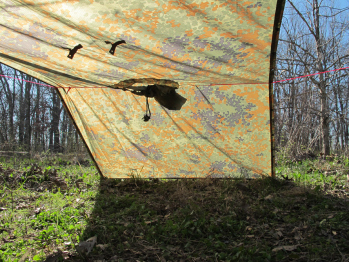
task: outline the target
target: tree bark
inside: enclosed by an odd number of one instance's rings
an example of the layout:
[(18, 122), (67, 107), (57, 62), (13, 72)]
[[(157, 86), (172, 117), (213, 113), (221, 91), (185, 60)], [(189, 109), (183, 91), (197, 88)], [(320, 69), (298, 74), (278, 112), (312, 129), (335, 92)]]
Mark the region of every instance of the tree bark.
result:
[(51, 119), (50, 140), (50, 149), (54, 152), (59, 152), (61, 151), (60, 140), (59, 128), (61, 109), (62, 111), (60, 100), (56, 92), (56, 90), (52, 89), (52, 104)]
[[(25, 85), (25, 89), (24, 108), (25, 111), (24, 116), (24, 134), (23, 138), (24, 150), (29, 151), (30, 151), (31, 147), (31, 129), (32, 131), (31, 122), (31, 90), (32, 84), (28, 82), (26, 82)], [(31, 80), (32, 80), (30, 76), (28, 79)]]

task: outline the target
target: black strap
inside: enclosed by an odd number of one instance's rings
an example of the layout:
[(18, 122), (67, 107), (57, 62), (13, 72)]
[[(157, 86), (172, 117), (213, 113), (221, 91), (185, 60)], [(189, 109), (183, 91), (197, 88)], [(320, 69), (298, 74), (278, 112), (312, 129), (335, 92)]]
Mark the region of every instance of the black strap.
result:
[(75, 54), (78, 50), (79, 49), (83, 48), (84, 47), (80, 44), (78, 44), (78, 45), (73, 48), (74, 49), (69, 49), (68, 47), (69, 52), (70, 51), (67, 57), (71, 59), (73, 59), (73, 58)]
[(116, 47), (117, 46), (121, 44), (125, 44), (126, 42), (123, 40), (121, 40), (114, 43), (109, 42), (111, 41), (105, 41), (105, 43), (109, 44), (113, 45), (112, 46), (109, 52), (110, 54), (114, 55)]
[(146, 111), (144, 117), (142, 118), (145, 122), (149, 121), (151, 117), (151, 113), (149, 105), (149, 101), (148, 101), (150, 94), (151, 88), (149, 85), (145, 91), (146, 101)]

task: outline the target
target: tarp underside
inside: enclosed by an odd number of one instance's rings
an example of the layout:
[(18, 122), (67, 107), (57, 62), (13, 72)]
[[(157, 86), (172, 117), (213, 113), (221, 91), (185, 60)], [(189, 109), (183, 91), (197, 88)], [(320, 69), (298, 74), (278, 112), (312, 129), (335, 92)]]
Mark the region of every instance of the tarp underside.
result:
[[(111, 177), (126, 177), (133, 175), (161, 177), (250, 176), (257, 174), (271, 175), (271, 154), (269, 89), (270, 53), (277, 0), (247, 1), (156, 1), (150, 0), (130, 1), (26, 1), (0, 0), (0, 62), (27, 73), (59, 88), (60, 94), (98, 166), (104, 175)], [(149, 101), (152, 114), (150, 122), (144, 122), (142, 118), (146, 109), (145, 97), (107, 87), (128, 79), (140, 78), (170, 79), (179, 83), (178, 93), (187, 99), (181, 110), (175, 111), (164, 108), (151, 97)], [(109, 53), (111, 46), (104, 41), (116, 42), (120, 40), (127, 42), (116, 47), (114, 56)], [(71, 59), (67, 58), (70, 50), (79, 44), (83, 45)], [(66, 87), (85, 87), (70, 89)]]

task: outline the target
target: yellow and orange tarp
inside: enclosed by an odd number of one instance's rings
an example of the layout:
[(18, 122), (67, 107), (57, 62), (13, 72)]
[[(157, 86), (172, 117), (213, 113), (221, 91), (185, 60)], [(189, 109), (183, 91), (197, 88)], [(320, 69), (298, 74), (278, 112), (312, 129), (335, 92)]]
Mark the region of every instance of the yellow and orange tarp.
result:
[[(272, 175), (271, 97), (270, 76), (277, 38), (277, 28), (280, 24), (283, 0), (225, 0), (196, 1), (182, 0), (64, 0), (60, 1), (0, 0), (0, 62), (31, 75), (57, 88), (60, 95), (100, 171), (107, 177), (122, 178), (137, 174), (143, 177), (175, 178), (180, 177), (226, 177)], [(146, 109), (146, 98), (124, 90), (119, 84), (129, 81), (137, 83), (141, 78), (142, 85), (151, 85), (160, 81), (175, 83), (176, 92), (187, 100), (180, 110), (169, 110), (152, 97), (148, 99), (152, 118), (145, 123), (142, 118)]]

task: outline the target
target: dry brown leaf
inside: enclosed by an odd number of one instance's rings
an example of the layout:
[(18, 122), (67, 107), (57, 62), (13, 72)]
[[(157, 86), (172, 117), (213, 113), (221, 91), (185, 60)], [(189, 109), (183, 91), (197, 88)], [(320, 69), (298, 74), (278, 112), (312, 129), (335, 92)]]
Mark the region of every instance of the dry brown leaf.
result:
[(90, 238), (85, 241), (80, 242), (76, 248), (79, 253), (88, 255), (92, 250), (97, 241), (97, 236), (95, 236)]
[(100, 244), (96, 245), (96, 247), (100, 248), (101, 250), (105, 250), (109, 245), (110, 244)]
[(291, 232), (292, 233), (298, 232), (300, 229), (299, 227), (295, 227)]
[(20, 204), (16, 206), (16, 208), (17, 210), (25, 208), (26, 208), (29, 206), (25, 203), (18, 203)]
[(293, 238), (296, 240), (301, 240), (302, 238), (303, 237), (299, 234), (298, 234)]
[(275, 197), (271, 194), (267, 196), (263, 199), (265, 200), (269, 200), (270, 201)]
[(282, 250), (288, 251), (292, 251), (296, 249), (298, 246), (299, 245), (292, 245), (288, 246), (280, 246), (273, 249), (272, 248), (272, 252), (276, 252)]
[(117, 261), (118, 259), (118, 255), (116, 255), (112, 257), (111, 256), (110, 261)]
[(25, 262), (27, 258), (30, 254), (31, 253), (31, 249), (28, 249), (26, 252), (21, 258), (18, 262)]
[(276, 234), (280, 237), (284, 236), (282, 235), (284, 234), (280, 231), (276, 231)]
[(157, 220), (153, 220), (151, 221), (145, 221), (145, 224), (150, 224), (156, 222), (157, 222)]

